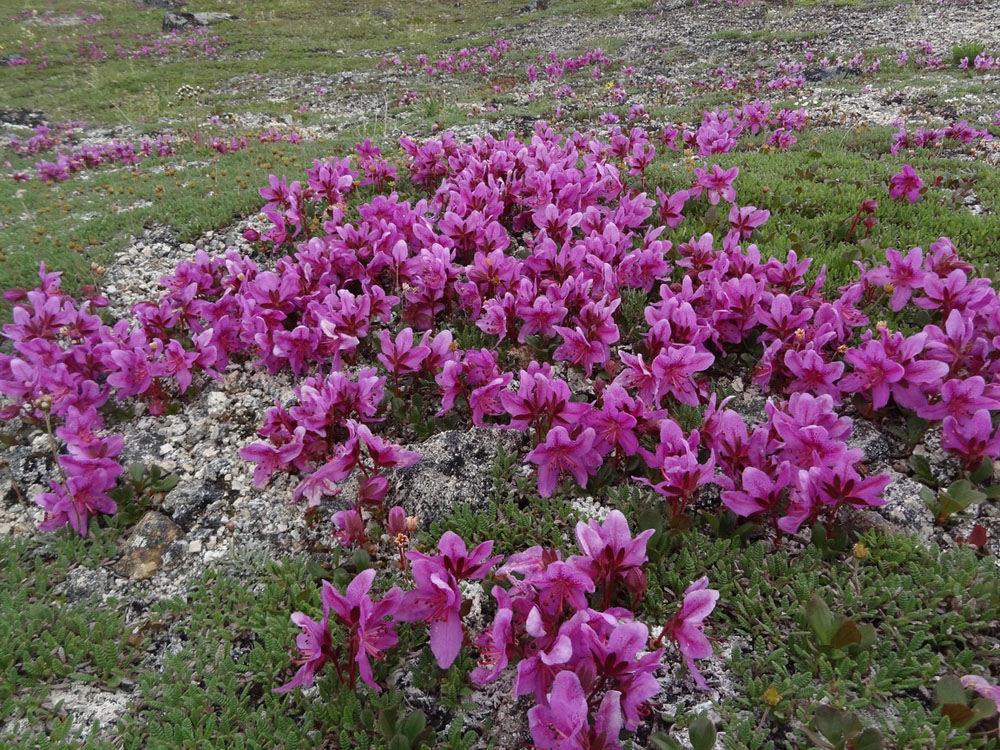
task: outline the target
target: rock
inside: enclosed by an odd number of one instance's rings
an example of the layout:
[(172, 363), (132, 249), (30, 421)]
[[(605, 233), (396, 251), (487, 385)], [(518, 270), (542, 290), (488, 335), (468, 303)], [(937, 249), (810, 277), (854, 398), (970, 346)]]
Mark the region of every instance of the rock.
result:
[(206, 404), (208, 416), (215, 419), (223, 416), (228, 411), (228, 398), (225, 393), (218, 391), (211, 391), (206, 396)]
[(107, 570), (103, 568), (91, 568), (83, 566), (79, 566), (70, 569), (61, 585), (61, 592), (69, 603), (94, 597), (102, 597), (110, 592), (112, 585), (112, 580)]
[[(48, 121), (43, 111), (21, 108), (0, 108), (0, 123), (32, 128)], [(14, 58), (19, 56), (15, 55), (9, 57)]]
[(195, 13), (180, 11), (169, 11), (164, 14), (162, 25), (162, 30), (166, 32), (173, 31), (187, 31), (195, 28), (206, 27), (222, 22), (240, 20), (238, 16), (221, 12), (207, 12)]
[(132, 530), (123, 545), (124, 553), (121, 559), (114, 564), (113, 569), (118, 574), (134, 580), (142, 580), (151, 577), (163, 564), (163, 555), (168, 546), (182, 535), (181, 529), (168, 517), (156, 511), (149, 511), (140, 520)]
[(863, 453), (863, 461), (870, 466), (883, 464), (887, 462), (891, 455), (890, 444), (885, 435), (872, 423), (864, 419), (856, 418), (853, 422), (851, 435), (847, 442), (848, 447), (852, 449), (860, 449)]
[(61, 703), (62, 711), (73, 717), (74, 732), (79, 731), (78, 740), (86, 740), (95, 725), (101, 732), (113, 730), (116, 725), (130, 709), (133, 700), (126, 692), (110, 692), (85, 684), (64, 682), (53, 688), (46, 698), (43, 707), (50, 709)]
[(394, 473), (394, 491), (390, 490), (388, 501), (402, 506), (408, 514), (417, 516), (423, 527), (446, 514), (458, 505), (468, 503), (477, 508), (484, 508), (488, 494), (492, 486), (491, 470), (500, 451), (518, 451), (523, 437), (520, 432), (485, 428), (473, 428), (467, 431), (454, 430), (441, 433), (420, 444), (407, 447), (420, 453), (423, 458), (414, 465)]
[(895, 530), (914, 534), (922, 543), (928, 543), (932, 540), (934, 532), (934, 518), (921, 493), (921, 484), (911, 478), (893, 471), (888, 471), (891, 480), (883, 495), (887, 505), (856, 511), (851, 514), (863, 524), (886, 527), (886, 522)]
[(851, 76), (856, 77), (861, 75), (860, 69), (843, 66), (839, 66), (831, 68), (814, 67), (803, 70), (803, 76), (807, 82), (816, 83), (843, 80)]
[(134, 0), (135, 4), (143, 8), (150, 9), (176, 10), (187, 5), (187, 0)]
[(215, 486), (203, 483), (183, 481), (171, 490), (164, 498), (162, 508), (171, 515), (173, 522), (183, 528), (190, 529), (199, 513), (217, 501), (223, 498), (223, 492)]

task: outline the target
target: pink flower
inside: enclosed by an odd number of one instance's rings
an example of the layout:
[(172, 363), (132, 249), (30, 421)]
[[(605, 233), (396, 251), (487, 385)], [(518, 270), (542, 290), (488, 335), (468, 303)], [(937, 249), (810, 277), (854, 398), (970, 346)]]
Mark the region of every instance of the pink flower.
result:
[(908, 165), (904, 165), (901, 172), (893, 176), (890, 181), (890, 196), (895, 199), (905, 196), (911, 204), (916, 202), (920, 196), (920, 190), (924, 185), (923, 181), (917, 174), (912, 167)]
[(764, 224), (770, 216), (770, 211), (758, 209), (754, 206), (737, 207), (735, 203), (731, 207), (728, 218), (733, 232), (737, 235), (739, 240), (746, 240), (752, 235), (753, 230)]
[(874, 284), (892, 286), (892, 295), (890, 301), (890, 309), (894, 311), (900, 311), (910, 299), (914, 290), (923, 287), (923, 281), (926, 273), (923, 269), (923, 259), (921, 247), (914, 247), (904, 257), (899, 250), (889, 248), (886, 252), (886, 257), (889, 263), (888, 267), (877, 267), (868, 272), (867, 277), (868, 281)]
[(293, 661), (301, 665), (291, 681), (272, 691), (280, 694), (301, 686), (311, 686), (319, 669), (332, 657), (332, 643), (328, 627), (330, 604), (328, 589), (333, 590), (329, 582), (324, 581), (321, 596), (323, 607), (323, 619), (318, 623), (301, 612), (294, 612), (291, 616), (291, 621), (302, 629), (302, 633), (297, 636), (296, 645), (300, 656)]
[(722, 198), (731, 203), (735, 203), (736, 195), (733, 184), (739, 173), (739, 167), (733, 167), (727, 170), (723, 170), (717, 165), (713, 165), (710, 172), (696, 168), (697, 182), (695, 186), (696, 192), (700, 194), (702, 187), (708, 191), (708, 200), (711, 205), (717, 205)]
[(708, 690), (708, 685), (704, 678), (694, 665), (694, 659), (709, 658), (712, 654), (712, 645), (703, 632), (705, 618), (713, 611), (720, 596), (720, 592), (708, 588), (709, 582), (707, 576), (694, 582), (685, 590), (681, 607), (664, 629), (666, 633), (675, 640), (698, 687), (703, 690)]
[(588, 427), (584, 428), (575, 438), (571, 438), (569, 433), (565, 427), (557, 426), (548, 431), (544, 444), (540, 444), (526, 457), (526, 461), (530, 461), (538, 465), (538, 492), (543, 497), (551, 497), (560, 478), (565, 473), (570, 473), (581, 487), (585, 487), (590, 477), (602, 463), (601, 455), (593, 448), (596, 438), (595, 429)]
[(412, 565), (412, 572), (417, 588), (405, 594), (397, 618), (405, 622), (424, 621), (429, 622), (430, 647), (440, 668), (447, 669), (455, 661), (462, 646), (463, 633), (460, 609), (462, 598), (457, 582), (437, 561), (426, 559), (416, 559)]

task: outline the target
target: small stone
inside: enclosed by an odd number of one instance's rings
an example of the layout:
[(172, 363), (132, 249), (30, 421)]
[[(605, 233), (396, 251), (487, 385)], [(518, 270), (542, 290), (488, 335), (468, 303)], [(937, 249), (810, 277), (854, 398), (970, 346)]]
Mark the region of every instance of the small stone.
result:
[(210, 391), (206, 397), (206, 405), (208, 416), (216, 419), (222, 417), (227, 411), (229, 407), (229, 402), (226, 394), (219, 391)]
[(203, 542), (195, 540), (189, 543), (188, 548), (188, 552), (192, 554), (200, 554), (203, 549)]
[(114, 571), (120, 575), (135, 580), (142, 580), (150, 577), (162, 566), (164, 550), (182, 535), (181, 529), (166, 516), (156, 511), (149, 511), (140, 520), (128, 535), (123, 544), (123, 555), (113, 566)]

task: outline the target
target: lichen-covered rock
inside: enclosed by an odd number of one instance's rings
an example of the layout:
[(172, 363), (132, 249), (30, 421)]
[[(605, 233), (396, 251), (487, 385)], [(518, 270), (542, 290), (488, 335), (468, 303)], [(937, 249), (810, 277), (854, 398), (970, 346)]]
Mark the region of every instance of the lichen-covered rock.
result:
[(150, 577), (162, 566), (165, 552), (170, 544), (182, 536), (182, 531), (170, 518), (156, 511), (149, 511), (140, 520), (132, 530), (123, 544), (123, 555), (115, 564), (113, 569), (120, 575), (135, 580), (142, 580)]
[(169, 513), (174, 523), (185, 529), (190, 529), (197, 516), (214, 503), (224, 498), (224, 493), (218, 488), (210, 484), (191, 481), (180, 483), (166, 495), (163, 501), (162, 508), (165, 512)]
[(205, 27), (225, 21), (231, 21), (240, 20), (238, 16), (221, 12), (201, 12), (197, 13), (178, 11), (169, 11), (163, 16), (162, 28), (164, 32), (189, 30), (194, 28)]
[(891, 480), (882, 497), (887, 501), (886, 505), (864, 510), (851, 511), (846, 517), (863, 526), (875, 526), (913, 534), (923, 543), (930, 543), (934, 534), (934, 518), (921, 493), (922, 485), (911, 478), (893, 471), (888, 471)]
[(870, 466), (886, 464), (893, 454), (893, 449), (889, 439), (877, 426), (865, 419), (855, 418), (853, 422), (851, 435), (847, 442), (849, 448), (862, 450), (863, 455), (862, 460)]
[(415, 465), (396, 471), (388, 502), (400, 505), (411, 515), (417, 516), (423, 527), (446, 514), (457, 506), (468, 503), (475, 508), (484, 508), (492, 484), (491, 471), (495, 461), (502, 451), (520, 451), (523, 434), (516, 431), (485, 428), (473, 428), (467, 431), (454, 430), (441, 433), (422, 443), (406, 447), (420, 453), (422, 457)]

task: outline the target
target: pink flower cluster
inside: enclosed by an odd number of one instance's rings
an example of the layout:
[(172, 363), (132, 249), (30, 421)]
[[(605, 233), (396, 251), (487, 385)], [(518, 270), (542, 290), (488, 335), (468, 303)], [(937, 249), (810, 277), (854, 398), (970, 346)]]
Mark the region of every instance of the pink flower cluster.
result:
[[(350, 159), (316, 161), (305, 186), (272, 176), (262, 195), (274, 226), (263, 239), (276, 247), (303, 236), (269, 271), (234, 251), (213, 259), (201, 253), (162, 281), (168, 292), (159, 300), (135, 307), (135, 323), (98, 324), (91, 316), (76, 340), (48, 320), (73, 305), (51, 285), (15, 313), (16, 355), (0, 357), (0, 381), (18, 408), (58, 388), (36, 380), (54, 362), (67, 362), (73, 386), (146, 398), (160, 412), (171, 388), (184, 392), (196, 371), (222, 372), (232, 355), (255, 357), (260, 367), (311, 375), (298, 389), (299, 402), (333, 420), (321, 425), (296, 408), (271, 410), (254, 453), (261, 482), (278, 468), (301, 473), (299, 493), (314, 504), (356, 470), (362, 477), (358, 507), (385, 497), (385, 469), (413, 458), (369, 432), (390, 381), (394, 398), (439, 393), (441, 414), (467, 415), (473, 423), (531, 432), (535, 445), (526, 460), (538, 467), (539, 492), (551, 495), (567, 477), (583, 486), (607, 463), (619, 477), (637, 476), (681, 513), (701, 484), (713, 481), (731, 493), (728, 505), (768, 519), (784, 530), (831, 517), (843, 505), (878, 505), (883, 477), (865, 478), (846, 442), (851, 424), (833, 412), (847, 394), (867, 402), (871, 410), (901, 409), (943, 424), (945, 446), (971, 464), (998, 451), (989, 416), (1000, 409), (1000, 302), (988, 279), (977, 277), (946, 238), (904, 254), (889, 249), (886, 264), (826, 297), (824, 268), (807, 284), (810, 259), (765, 260), (752, 239), (768, 212), (736, 204), (738, 169), (700, 168), (692, 187), (654, 200), (639, 189), (652, 148), (639, 128), (605, 141), (590, 133), (561, 138), (541, 123), (530, 142), (487, 138), (460, 145), (449, 133), (420, 145), (403, 139), (412, 180), (433, 192), (415, 204), (382, 193), (357, 207), (352, 222), (344, 205), (359, 179)], [(719, 357), (750, 354), (758, 363), (752, 380), (774, 393), (766, 422), (749, 430), (717, 404), (704, 379)], [(721, 242), (710, 232), (676, 245), (663, 234), (681, 227), (685, 213), (699, 212), (729, 202), (729, 230)], [(900, 311), (908, 302), (929, 312), (934, 322), (912, 335), (870, 325), (868, 314), (883, 304)], [(506, 371), (500, 355), (515, 342), (552, 350), (552, 359)], [(641, 327), (627, 330), (627, 349), (620, 326), (623, 289), (648, 294)], [(683, 435), (669, 413), (680, 404), (707, 409), (704, 429)], [(462, 350), (452, 326), (473, 324), (494, 342), (490, 348)], [(363, 350), (375, 353), (383, 374), (370, 368), (348, 379), (338, 370), (363, 365)], [(571, 387), (565, 367), (578, 368), (590, 386), (584, 394)], [(358, 515), (341, 517), (340, 534), (357, 528)], [(359, 144), (362, 160), (380, 161), (369, 144)], [(320, 220), (324, 233), (309, 235), (314, 220)]]
[(8, 139), (7, 146), (15, 153), (19, 155), (32, 155), (52, 150), (70, 141), (76, 140), (80, 135), (74, 131), (86, 126), (86, 122), (74, 121), (68, 121), (60, 123), (54, 123), (50, 126), (43, 124), (36, 126), (33, 130), (34, 135), (24, 141), (12, 136)]
[(55, 62), (71, 65), (81, 61), (92, 62), (119, 59), (192, 59), (215, 56), (226, 46), (220, 35), (205, 28), (198, 28), (184, 33), (178, 32), (142, 34), (131, 34), (125, 37), (120, 29), (98, 33), (90, 32), (78, 35), (76, 52), (55, 60), (45, 52), (45, 45), (51, 42), (41, 42), (21, 46), (19, 55), (8, 60), (8, 66), (34, 65), (43, 70)]
[(894, 157), (902, 149), (914, 149), (919, 148), (932, 149), (940, 147), (946, 139), (965, 144), (970, 144), (979, 139), (991, 139), (992, 135), (985, 129), (976, 129), (966, 120), (952, 124), (945, 128), (929, 128), (922, 126), (911, 133), (900, 121), (897, 132), (893, 134), (890, 152)]
[(145, 139), (136, 143), (120, 141), (95, 146), (91, 145), (83, 145), (68, 153), (58, 153), (54, 161), (40, 161), (35, 164), (38, 179), (44, 182), (61, 182), (69, 179), (72, 174), (79, 171), (98, 168), (111, 164), (118, 164), (126, 166), (135, 166), (148, 156), (164, 157), (175, 153), (172, 136), (162, 135), (153, 140)]
[(384, 56), (376, 65), (376, 69), (383, 69), (391, 67), (398, 67), (405, 71), (423, 71), (428, 77), (443, 73), (461, 73), (472, 71), (484, 76), (488, 75), (492, 69), (491, 64), (502, 61), (512, 44), (504, 38), (498, 38), (486, 47), (471, 47), (463, 48), (457, 52), (443, 53), (433, 62), (424, 54), (418, 55), (413, 62), (404, 62), (398, 55)]
[(771, 102), (756, 99), (744, 107), (733, 110), (716, 110), (706, 111), (699, 126), (693, 129), (682, 123), (666, 126), (659, 135), (660, 142), (672, 151), (679, 148), (678, 141), (702, 156), (724, 153), (728, 153), (737, 146), (741, 137), (754, 136), (760, 133), (771, 133), (767, 143), (783, 150), (794, 144), (797, 140), (793, 133), (804, 129), (808, 116), (804, 109), (793, 110), (784, 108), (772, 114)]
[[(509, 665), (516, 664), (515, 696), (531, 695), (536, 705), (527, 712), (532, 736), (537, 748), (619, 750), (622, 730), (635, 731), (642, 722), (646, 703), (660, 691), (654, 673), (663, 668), (663, 639), (673, 640), (700, 688), (708, 687), (693, 660), (710, 657), (713, 648), (702, 630), (720, 595), (703, 578), (689, 586), (677, 611), (652, 642), (648, 626), (637, 620), (630, 609), (616, 604), (623, 586), (637, 603), (645, 589), (646, 544), (653, 531), (645, 531), (633, 538), (624, 515), (615, 509), (603, 523), (579, 521), (575, 530), (580, 553), (565, 560), (559, 550), (535, 547), (511, 556), (494, 576), (510, 585), (492, 587), (498, 607), (491, 625), (475, 639), (480, 661), (470, 678), (479, 685), (495, 681)], [(323, 619), (318, 623), (300, 611), (292, 614), (292, 622), (303, 629), (297, 640), (300, 667), (293, 679), (275, 692), (313, 684), (318, 671), (331, 662), (342, 681), (353, 687), (358, 673), (369, 687), (379, 692), (369, 661), (397, 644), (396, 622), (427, 623), (430, 648), (442, 670), (454, 664), (464, 643), (462, 582), (484, 580), (503, 557), (492, 555), (493, 541), (485, 541), (470, 551), (462, 539), (449, 530), (438, 541), (438, 555), (409, 551), (415, 588), (405, 593), (394, 587), (378, 601), (370, 596), (375, 570), (362, 571), (341, 594), (325, 581), (322, 590)], [(329, 629), (331, 614), (348, 636), (335, 643)], [(591, 606), (599, 598), (599, 610)]]

